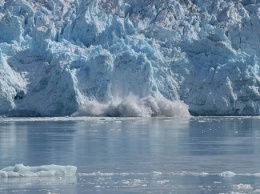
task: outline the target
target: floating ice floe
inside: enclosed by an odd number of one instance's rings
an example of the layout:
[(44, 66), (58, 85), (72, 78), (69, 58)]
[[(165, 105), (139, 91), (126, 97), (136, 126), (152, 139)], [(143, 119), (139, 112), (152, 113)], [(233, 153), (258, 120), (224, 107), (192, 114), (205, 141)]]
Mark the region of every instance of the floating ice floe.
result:
[(50, 165), (36, 166), (35, 167), (25, 166), (22, 164), (16, 164), (15, 166), (11, 166), (4, 168), (1, 170), (0, 171), (0, 178), (9, 178), (28, 177), (45, 177), (64, 176), (72, 176), (76, 175), (77, 167), (73, 166), (67, 166), (53, 165), (55, 164)]
[(239, 183), (241, 184), (232, 185), (232, 189), (237, 190), (253, 190), (253, 187), (249, 184), (245, 184)]
[(223, 171), (225, 172), (221, 172), (219, 175), (219, 176), (224, 177), (232, 177), (236, 176), (236, 173), (229, 171)]

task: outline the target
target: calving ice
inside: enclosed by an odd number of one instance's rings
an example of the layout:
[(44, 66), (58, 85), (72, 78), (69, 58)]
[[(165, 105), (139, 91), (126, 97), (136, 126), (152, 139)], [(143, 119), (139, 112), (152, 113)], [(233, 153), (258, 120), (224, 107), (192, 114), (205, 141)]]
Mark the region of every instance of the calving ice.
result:
[(181, 116), (190, 114), (197, 115), (260, 115), (260, 97), (259, 87), (260, 83), (259, 72), (260, 40), (259, 36), (260, 24), (260, 1), (256, 0), (150, 0), (26, 0), (8, 1), (0, 0), (0, 115), (11, 116), (53, 116), (76, 115), (101, 116)]

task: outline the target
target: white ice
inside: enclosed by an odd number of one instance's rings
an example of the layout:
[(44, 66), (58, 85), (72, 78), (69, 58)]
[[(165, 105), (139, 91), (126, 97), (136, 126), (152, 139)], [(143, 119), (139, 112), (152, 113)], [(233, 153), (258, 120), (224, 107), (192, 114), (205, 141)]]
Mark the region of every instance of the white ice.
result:
[[(189, 112), (194, 115), (260, 115), (260, 74), (259, 70), (260, 42), (260, 2), (247, 0), (142, 0), (138, 1), (126, 0), (98, 0), (94, 1), (82, 0), (19, 0), (15, 1), (0, 1), (0, 116), (64, 116), (69, 115), (107, 116), (111, 115), (122, 116), (182, 116)], [(137, 98), (129, 101), (129, 96)]]
[(9, 178), (28, 177), (45, 177), (64, 176), (72, 176), (76, 175), (77, 167), (73, 166), (67, 166), (53, 165), (55, 164), (50, 165), (36, 166), (33, 167), (29, 166), (25, 166), (22, 164), (16, 164), (15, 166), (11, 166), (4, 168), (0, 170), (0, 178)]

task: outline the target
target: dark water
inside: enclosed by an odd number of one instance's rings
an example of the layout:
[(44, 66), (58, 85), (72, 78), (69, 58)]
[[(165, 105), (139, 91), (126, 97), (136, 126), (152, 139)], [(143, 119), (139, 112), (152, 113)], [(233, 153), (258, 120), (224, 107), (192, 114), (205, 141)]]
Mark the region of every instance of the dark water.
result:
[(260, 193), (260, 119), (256, 117), (239, 118), (221, 117), (216, 118), (203, 117), (199, 118), (182, 119), (162, 118), (131, 118), (127, 119), (113, 118), (91, 118), (21, 119), (0, 119), (0, 169), (22, 163), (27, 166), (38, 166), (50, 164), (63, 165), (73, 165), (78, 167), (77, 174), (71, 177), (48, 177), (18, 178), (0, 178), (0, 193), (93, 193)]

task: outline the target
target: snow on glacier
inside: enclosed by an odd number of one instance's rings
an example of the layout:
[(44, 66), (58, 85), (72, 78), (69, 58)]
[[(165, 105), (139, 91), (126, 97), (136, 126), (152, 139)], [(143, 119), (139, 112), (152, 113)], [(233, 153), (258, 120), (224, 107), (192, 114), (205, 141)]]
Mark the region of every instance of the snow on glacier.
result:
[(76, 0), (16, 0), (12, 1), (0, 0), (0, 9), (0, 115), (11, 116), (62, 116), (67, 115), (108, 116), (179, 116), (189, 115), (188, 111), (194, 115), (260, 115), (260, 98), (259, 86), (260, 26), (260, 0), (217, 0), (213, 1), (207, 0)]

